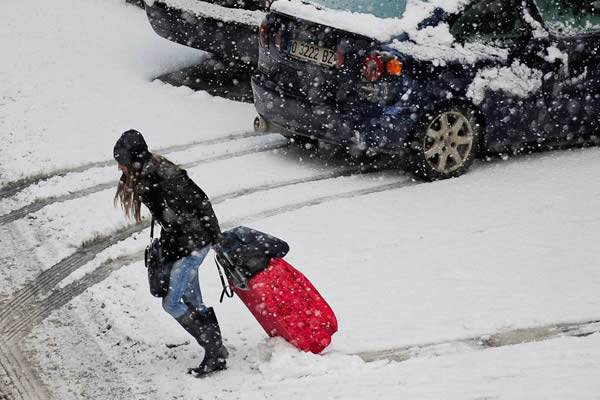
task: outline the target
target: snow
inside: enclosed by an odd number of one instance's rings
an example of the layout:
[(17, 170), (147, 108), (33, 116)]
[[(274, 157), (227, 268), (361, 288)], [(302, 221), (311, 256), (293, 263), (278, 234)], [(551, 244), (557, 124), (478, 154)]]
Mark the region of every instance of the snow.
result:
[(403, 15), (396, 18), (378, 18), (372, 15), (362, 13), (324, 8), (303, 0), (278, 0), (272, 4), (272, 10), (299, 18), (323, 24), (376, 39), (382, 42), (390, 41), (394, 37), (406, 32), (415, 32), (418, 24), (433, 12), (436, 7), (440, 8), (448, 12), (455, 12), (469, 2), (465, 0), (424, 1), (418, 0), (408, 0), (406, 10)]
[[(246, 25), (254, 26), (258, 27), (264, 18), (266, 13), (259, 11), (252, 11), (243, 9), (224, 7), (208, 2), (196, 0), (162, 0), (161, 2), (172, 8), (193, 14), (200, 17), (205, 17), (228, 22), (235, 22)], [(153, 5), (155, 0), (145, 0), (146, 4)]]
[(490, 90), (495, 91), (502, 91), (520, 98), (526, 98), (537, 93), (541, 89), (543, 73), (539, 70), (533, 69), (515, 60), (510, 67), (494, 68), (487, 68), (479, 70), (476, 76), (467, 91), (467, 97), (472, 99), (474, 104), (481, 104), (485, 98), (486, 91)]
[(446, 23), (441, 23), (435, 26), (429, 26), (425, 28), (417, 30), (416, 27), (407, 31), (410, 36), (410, 41), (394, 39), (390, 45), (390, 47), (418, 60), (427, 61), (432, 61), (436, 66), (439, 65), (443, 66), (450, 62), (459, 62), (463, 64), (473, 64), (481, 60), (506, 60), (508, 57), (508, 50), (500, 48), (502, 46), (492, 46), (482, 42), (477, 41), (461, 43), (456, 43), (450, 32), (450, 26)]
[[(311, 3), (300, 0), (279, 0), (273, 4), (272, 9), (281, 13), (334, 27), (343, 30), (376, 39), (382, 42), (390, 42), (389, 47), (419, 60), (430, 61), (443, 66), (452, 61), (460, 61), (468, 64), (472, 64), (479, 60), (492, 59), (506, 60), (509, 51), (477, 42), (461, 44), (455, 43), (454, 39), (450, 33), (448, 24), (444, 23), (422, 29), (417, 29), (419, 23), (431, 15), (436, 7), (450, 13), (456, 12), (464, 7), (469, 1), (440, 1), (428, 2), (416, 0), (407, 1), (406, 11), (400, 18), (378, 18), (372, 15), (354, 12), (319, 8)], [(410, 36), (410, 41), (395, 38), (406, 32)]]
[(400, 18), (392, 18), (382, 19), (371, 15), (347, 11), (318, 8), (314, 5), (300, 0), (278, 0), (270, 7), (273, 11), (318, 23), (324, 24), (339, 29), (357, 33), (366, 36), (375, 38), (384, 41), (403, 32), (402, 26), (400, 22)]
[(527, 8), (523, 8), (523, 15), (527, 24), (529, 24), (532, 29), (532, 34), (535, 39), (541, 39), (548, 38), (549, 34), (539, 21), (532, 16)]
[[(89, 1), (66, 0), (56, 7), (47, 5), (32, 7), (29, 3), (11, 0), (3, 3), (0, 32), (3, 57), (6, 63), (0, 74), (2, 97), (0, 108), (0, 135), (3, 145), (0, 155), (0, 176), (3, 183), (48, 171), (76, 166), (82, 163), (110, 159), (113, 149), (105, 144), (114, 140), (115, 134), (136, 126), (156, 148), (185, 143), (194, 139), (216, 137), (240, 128), (239, 121), (229, 118), (230, 112), (246, 120), (253, 118), (254, 112), (251, 107), (214, 98), (202, 92), (195, 93), (187, 88), (175, 88), (152, 79), (160, 74), (197, 63), (205, 55), (199, 51), (174, 44), (160, 37), (153, 32), (143, 12), (133, 6), (125, 6), (121, 0)], [(43, 29), (24, 29), (34, 23)], [(113, 28), (109, 28), (105, 21), (110, 21)], [(207, 113), (198, 113), (201, 108)]]
[[(418, 60), (426, 61), (430, 61), (437, 65), (444, 66), (450, 62), (459, 62), (467, 64), (472, 64), (478, 61), (487, 59), (498, 60), (506, 60), (508, 56), (508, 50), (490, 46), (477, 42), (461, 44), (450, 44), (443, 41), (436, 43), (436, 40), (426, 40), (415, 42), (394, 40), (390, 45), (390, 47), (414, 58)], [(447, 25), (440, 26), (447, 29)], [(434, 39), (440, 39), (439, 37)]]
[(551, 63), (558, 61), (562, 62), (562, 67), (565, 71), (568, 70), (568, 54), (563, 52), (555, 46), (550, 46), (546, 48), (546, 54), (543, 55), (545, 60)]
[[(264, 185), (322, 175), (348, 166), (342, 161), (288, 147), (228, 158), (224, 155), (281, 143), (277, 134), (198, 146), (197, 141), (252, 130), (253, 105), (236, 103), (154, 81), (156, 75), (196, 63), (206, 55), (166, 41), (152, 32), (142, 11), (117, 0), (59, 0), (29, 4), (16, 0), (7, 0), (0, 18), (0, 44), (5, 62), (0, 67), (0, 172), (2, 184), (110, 159), (114, 143), (124, 129), (139, 128), (153, 150), (176, 145), (191, 144), (166, 156), (182, 164), (205, 160), (189, 168), (190, 175), (210, 196), (224, 229), (242, 223), (285, 239), (292, 247), (286, 259), (310, 279), (336, 312), (340, 329), (321, 356), (299, 352), (280, 339), (269, 339), (237, 298), (219, 304), (220, 282), (210, 254), (201, 268), (201, 285), (206, 303), (215, 307), (231, 357), (228, 370), (201, 381), (185, 374), (186, 368), (198, 363), (203, 352), (148, 292), (142, 250), (149, 240), (147, 228), (110, 247), (56, 285), (60, 292), (118, 258), (124, 265), (59, 308), (18, 343), (55, 399), (199, 399), (331, 398), (350, 399), (591, 399), (600, 391), (600, 333), (478, 350), (459, 341), (520, 328), (598, 320), (600, 281), (596, 241), (600, 234), (599, 189), (600, 148), (548, 152), (475, 164), (466, 176), (424, 185), (395, 170), (325, 180), (251, 192)], [(18, 291), (87, 242), (132, 224), (112, 202), (119, 174), (115, 165), (57, 176), (0, 201), (0, 216), (48, 197), (64, 196), (97, 185), (114, 183), (114, 187), (52, 203), (22, 219), (0, 226), (0, 308)], [(476, 99), (485, 80), (513, 82), (508, 88), (527, 96), (539, 75), (515, 63), (508, 69), (482, 72), (472, 92)], [(409, 361), (386, 361), (364, 362), (357, 353), (415, 346)], [(533, 79), (514, 83), (514, 76), (524, 73)], [(44, 304), (44, 292), (30, 300)], [(447, 2), (448, 7), (460, 7), (461, 2)], [(418, 344), (434, 343), (420, 352)]]

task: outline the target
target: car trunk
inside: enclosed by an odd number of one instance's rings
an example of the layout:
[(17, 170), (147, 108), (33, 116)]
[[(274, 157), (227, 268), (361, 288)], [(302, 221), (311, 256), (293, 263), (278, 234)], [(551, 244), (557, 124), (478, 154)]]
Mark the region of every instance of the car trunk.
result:
[[(281, 91), (314, 104), (327, 104), (334, 105), (343, 103), (347, 106), (355, 101), (357, 89), (361, 84), (361, 71), (362, 63), (366, 56), (365, 50), (375, 46), (373, 40), (359, 35), (303, 20), (282, 14), (272, 12), (269, 16), (269, 40), (271, 55), (269, 65), (260, 65), (261, 70), (269, 76), (269, 80), (276, 83)], [(330, 65), (323, 65), (314, 59), (328, 61)], [(293, 50), (300, 54), (292, 55)], [(307, 61), (303, 56), (312, 58)]]

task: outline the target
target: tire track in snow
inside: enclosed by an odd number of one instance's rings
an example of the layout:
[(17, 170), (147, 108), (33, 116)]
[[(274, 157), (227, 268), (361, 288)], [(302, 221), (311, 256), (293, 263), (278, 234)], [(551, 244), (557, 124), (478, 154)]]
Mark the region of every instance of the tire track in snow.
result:
[[(27, 358), (21, 352), (17, 344), (0, 333), (0, 400), (48, 399), (49, 397), (35, 370), (29, 367)], [(34, 251), (22, 255), (19, 249), (29, 239), (19, 227), (14, 227), (0, 229), (0, 250), (7, 257), (2, 267), (7, 269), (18, 268), (18, 263), (32, 263), (36, 266), (40, 261)], [(10, 280), (4, 283), (10, 284)]]
[(6, 341), (1, 335), (0, 338), (0, 400), (16, 400), (14, 393), (17, 388), (11, 377), (13, 375), (15, 375), (13, 369), (10, 367), (15, 364), (5, 356), (4, 348)]
[[(116, 187), (116, 181), (97, 185), (84, 189), (72, 192), (66, 195), (46, 198), (38, 200), (31, 204), (4, 215), (0, 216), (0, 225), (7, 224), (25, 217), (29, 214), (36, 212), (45, 207), (54, 203), (58, 203), (83, 197), (105, 190)], [(203, 164), (225, 160), (279, 149), (289, 147), (291, 143), (287, 142), (271, 144), (233, 152), (229, 152), (219, 155), (213, 156), (183, 164), (182, 167), (186, 169), (192, 168)], [(114, 161), (109, 164), (114, 164)]]
[(62, 280), (82, 266), (94, 259), (99, 252), (109, 247), (139, 231), (140, 227), (136, 225), (127, 228), (117, 233), (83, 246), (79, 250), (43, 272), (35, 278), (33, 282), (27, 285), (22, 289), (16, 292), (15, 296), (5, 304), (0, 312), (0, 333), (10, 333), (8, 327), (11, 320), (14, 321), (21, 319), (25, 320), (32, 303), (35, 303), (35, 298), (45, 294), (57, 285)]
[[(0, 320), (0, 330), (6, 331), (5, 317), (17, 324), (14, 331), (9, 335), (0, 335), (0, 400), (46, 399), (50, 397), (45, 387), (29, 366), (19, 349), (17, 341), (27, 335), (35, 323), (41, 322), (56, 308), (67, 303), (75, 296), (108, 276), (120, 264), (113, 264), (100, 266), (98, 274), (84, 277), (84, 279), (67, 286), (65, 290), (54, 291), (48, 298), (36, 303), (36, 298), (45, 293), (44, 284), (54, 286), (63, 279), (60, 274), (53, 277), (52, 272), (40, 275), (43, 285), (29, 288), (17, 302), (21, 302), (20, 307), (6, 312), (15, 302), (1, 305), (0, 314), (5, 315)], [(89, 188), (63, 196), (35, 203), (27, 208), (16, 211), (0, 219), (1, 225), (36, 211), (51, 203), (85, 196), (114, 186), (114, 182)], [(56, 176), (62, 176), (72, 172), (83, 172), (92, 168), (110, 166), (115, 162), (111, 161), (92, 163), (69, 170), (65, 170), (45, 176), (22, 181), (19, 185), (9, 185), (9, 189), (0, 192), (0, 199), (8, 197), (29, 186)], [(249, 132), (251, 133), (235, 133), (226, 137), (195, 142), (190, 144), (174, 146), (160, 150), (164, 154), (188, 149), (195, 146), (217, 144), (262, 135), (262, 133)], [(284, 147), (287, 143), (214, 156), (192, 162), (184, 166), (187, 168), (206, 163), (247, 155), (253, 153)], [(73, 271), (93, 259), (97, 253), (85, 251), (68, 260), (64, 265), (67, 271)], [(130, 235), (137, 230), (126, 229), (124, 233)], [(115, 244), (115, 240), (109, 240), (108, 245)], [(44, 304), (47, 299), (49, 305)]]
[(105, 279), (113, 272), (124, 266), (140, 260), (141, 254), (132, 254), (112, 260), (109, 260), (103, 263), (93, 271), (88, 273), (82, 278), (71, 283), (62, 288), (57, 288), (51, 291), (48, 296), (32, 305), (31, 312), (25, 315), (22, 314), (18, 320), (12, 320), (13, 324), (9, 324), (4, 335), (10, 341), (17, 342), (24, 338), (30, 332), (33, 327), (42, 322), (55, 310), (59, 309), (81, 294), (86, 290), (96, 284), (101, 282)]
[(358, 356), (366, 362), (370, 362), (386, 360), (400, 362), (425, 356), (439, 356), (456, 354), (458, 348), (460, 352), (477, 351), (501, 347), (549, 340), (561, 337), (584, 337), (594, 334), (600, 333), (600, 319), (580, 322), (559, 323), (527, 328), (521, 328), (469, 338), (412, 345), (387, 350), (363, 352), (352, 354)]
[(368, 188), (342, 193), (334, 194), (296, 203), (286, 205), (269, 210), (264, 211), (248, 216), (239, 218), (233, 221), (231, 226), (242, 225), (252, 221), (266, 218), (278, 215), (297, 210), (302, 208), (315, 206), (326, 202), (350, 198), (356, 197), (392, 190), (399, 189), (414, 184), (410, 179), (406, 179), (399, 182)]
[[(43, 272), (30, 283), (16, 292), (14, 296), (0, 309), (0, 333), (9, 334), (22, 323), (28, 323), (32, 305), (36, 303), (36, 299), (48, 293), (60, 282), (72, 273), (94, 259), (100, 252), (142, 230), (149, 227), (149, 221), (141, 225), (132, 225), (124, 229), (114, 232), (106, 237), (99, 238), (79, 248), (79, 250)], [(214, 198), (212, 204), (216, 205), (230, 199), (252, 194), (300, 184), (338, 178), (344, 176), (349, 176), (359, 172), (366, 173), (378, 172), (377, 170), (371, 171), (366, 171), (361, 167), (352, 167), (329, 172), (306, 178), (300, 178), (236, 190)], [(336, 199), (352, 197), (400, 187), (399, 184), (385, 184), (374, 188), (357, 190), (300, 202), (249, 216), (231, 223), (236, 223), (278, 214), (300, 208), (318, 204)], [(406, 184), (411, 184), (411, 180), (401, 180)], [(223, 226), (227, 226), (226, 221)]]
[[(0, 335), (0, 379), (0, 400), (27, 400), (32, 399), (41, 400), (50, 398), (49, 394), (40, 380), (28, 367), (25, 358), (19, 349), (16, 343), (8, 340), (4, 336)], [(3, 370), (5, 374), (3, 377)]]
[[(17, 343), (27, 335), (34, 326), (40, 323), (55, 310), (65, 305), (88, 288), (105, 279), (115, 270), (139, 257), (137, 255), (121, 258), (113, 262), (104, 263), (93, 271), (62, 289), (53, 290), (57, 284), (71, 273), (95, 258), (98, 253), (119, 241), (147, 227), (147, 224), (140, 226), (134, 225), (120, 232), (92, 243), (44, 272), (31, 284), (21, 290), (0, 312), (0, 324), (3, 336), (13, 344), (14, 351), (18, 351)], [(224, 221), (224, 227), (232, 226), (242, 221), (249, 221), (275, 215), (341, 198), (348, 198), (400, 187), (413, 182), (403, 181), (399, 183), (382, 185), (374, 188), (357, 190), (300, 202), (247, 216), (230, 222)], [(25, 395), (22, 399), (33, 398), (49, 398), (45, 393), (45, 389), (22, 362), (22, 358), (8, 358), (4, 355), (2, 362), (13, 385), (20, 387), (19, 391)], [(238, 190), (215, 198), (214, 204), (237, 197), (297, 184), (312, 182), (350, 175), (359, 171), (363, 168), (347, 168), (339, 171), (334, 171), (313, 177), (293, 180)], [(49, 296), (40, 299), (40, 295), (51, 292)]]
[[(26, 310), (15, 313), (0, 315), (0, 321), (2, 328), (2, 333), (12, 340), (17, 341), (26, 336), (33, 327), (44, 320), (52, 311), (61, 307), (91, 286), (104, 280), (110, 273), (124, 265), (128, 261), (140, 260), (139, 255), (131, 255), (112, 263), (104, 263), (94, 271), (89, 273), (83, 278), (63, 288), (53, 292), (47, 297), (28, 306)], [(313, 206), (330, 201), (360, 196), (404, 187), (413, 182), (402, 180), (396, 183), (381, 185), (370, 188), (351, 191), (344, 193), (325, 196), (318, 198), (299, 202), (246, 216), (238, 219), (223, 222), (223, 228), (228, 229), (237, 225), (264, 218), (281, 214), (302, 208)], [(49, 272), (50, 279), (46, 280), (38, 279), (44, 283), (32, 292), (51, 291), (55, 285), (61, 281), (80, 266), (90, 261), (85, 258), (78, 258), (66, 268), (59, 272), (55, 271)], [(272, 185), (265, 185), (265, 190), (272, 190)], [(23, 301), (30, 301), (32, 297), (27, 295)], [(130, 236), (120, 235), (121, 239)], [(231, 194), (223, 197), (232, 198)], [(141, 230), (139, 226), (133, 227)]]
[[(425, 356), (442, 356), (446, 354), (455, 354), (457, 350), (464, 351), (480, 351), (486, 349), (553, 339), (560, 337), (583, 337), (600, 332), (600, 320), (570, 323), (563, 323), (513, 330), (470, 338), (406, 346), (388, 350), (357, 353), (353, 354), (368, 362), (386, 360), (399, 362)], [(49, 316), (51, 312), (67, 304), (91, 286), (104, 280), (114, 271), (139, 259), (139, 255), (128, 255), (105, 263), (80, 279), (69, 284), (62, 289), (53, 290), (49, 296), (30, 306), (36, 311), (22, 316), (16, 325), (10, 326), (0, 338), (7, 339), (0, 341), (0, 364), (12, 378), (20, 393), (31, 396), (20, 398), (44, 398), (39, 396), (43, 390), (41, 385), (36, 386), (35, 378), (30, 376), (25, 381), (18, 371), (26, 371), (17, 357), (8, 355), (1, 343), (16, 343), (29, 333), (32, 328)], [(230, 227), (251, 221), (281, 214), (302, 208), (318, 205), (326, 202), (396, 189), (415, 184), (408, 179), (395, 183), (341, 193), (295, 203), (224, 222), (224, 227)], [(264, 185), (259, 190), (247, 189), (220, 196), (220, 201), (236, 197), (235, 193), (249, 194), (265, 190), (273, 190), (272, 185)], [(297, 179), (302, 184), (308, 180)], [(288, 186), (279, 182), (278, 187)], [(136, 227), (138, 231), (144, 228)], [(15, 377), (19, 379), (17, 383)]]
[[(0, 188), (0, 200), (12, 196), (28, 187), (50, 179), (56, 177), (61, 177), (67, 174), (84, 172), (90, 169), (101, 167), (106, 167), (114, 165), (114, 160), (101, 161), (85, 164), (81, 166), (73, 168), (61, 169), (49, 174), (42, 174), (32, 177), (25, 178), (14, 182), (8, 182)], [(261, 132), (245, 131), (246, 132), (235, 133), (222, 137), (197, 141), (182, 145), (176, 145), (154, 150), (161, 154), (167, 154), (188, 149), (192, 147), (211, 145), (219, 144), (241, 139), (264, 135), (265, 133)]]

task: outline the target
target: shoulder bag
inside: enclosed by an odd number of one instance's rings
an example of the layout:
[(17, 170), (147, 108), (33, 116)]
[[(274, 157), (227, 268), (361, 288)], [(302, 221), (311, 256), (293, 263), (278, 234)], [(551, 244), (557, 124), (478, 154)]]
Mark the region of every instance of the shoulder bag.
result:
[(156, 297), (164, 297), (168, 294), (169, 287), (170, 274), (173, 263), (167, 263), (162, 255), (160, 240), (153, 237), (154, 229), (154, 218), (152, 218), (150, 235), (151, 241), (145, 250), (145, 264), (147, 269), (149, 286), (151, 294)]

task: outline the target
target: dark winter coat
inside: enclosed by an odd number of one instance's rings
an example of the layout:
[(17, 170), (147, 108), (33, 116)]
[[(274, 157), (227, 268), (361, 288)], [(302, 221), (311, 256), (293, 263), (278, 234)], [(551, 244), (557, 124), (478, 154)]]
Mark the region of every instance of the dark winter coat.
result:
[(192, 251), (200, 249), (208, 245), (213, 245), (218, 243), (222, 240), (222, 236), (218, 221), (208, 197), (188, 176), (186, 171), (173, 165), (162, 165), (157, 169), (150, 160), (144, 167), (141, 176), (143, 187), (142, 202), (150, 211), (155, 220), (162, 226), (160, 240), (164, 257), (167, 262), (173, 262), (189, 255)]

